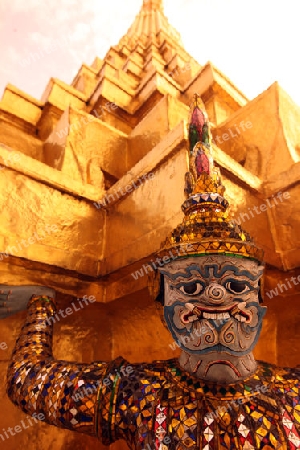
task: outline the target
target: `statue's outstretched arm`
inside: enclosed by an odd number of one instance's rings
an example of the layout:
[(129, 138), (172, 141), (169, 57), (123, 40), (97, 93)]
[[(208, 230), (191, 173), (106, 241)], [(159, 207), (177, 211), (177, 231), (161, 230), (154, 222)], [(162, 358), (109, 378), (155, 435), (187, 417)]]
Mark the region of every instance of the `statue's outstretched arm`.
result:
[(103, 381), (108, 370), (107, 363), (78, 364), (54, 359), (52, 353), (52, 332), (53, 326), (51, 318), (55, 311), (55, 302), (51, 297), (41, 295), (32, 297), (28, 305), (28, 312), (26, 320), (16, 344), (8, 370), (7, 379), (7, 391), (10, 399), (26, 413), (50, 424), (63, 428), (86, 433), (93, 436), (99, 435), (100, 429), (97, 433), (97, 399), (103, 388)]

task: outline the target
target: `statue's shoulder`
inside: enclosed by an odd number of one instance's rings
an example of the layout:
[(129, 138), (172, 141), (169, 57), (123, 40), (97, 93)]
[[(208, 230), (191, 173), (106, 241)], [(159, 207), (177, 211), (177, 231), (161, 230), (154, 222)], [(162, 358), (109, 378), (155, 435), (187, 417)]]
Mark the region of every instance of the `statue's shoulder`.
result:
[(137, 383), (136, 385), (144, 386), (145, 390), (147, 386), (153, 391), (158, 391), (162, 388), (166, 387), (170, 382), (171, 378), (170, 373), (170, 369), (176, 365), (176, 359), (172, 360), (160, 360), (154, 361), (150, 363), (137, 363), (133, 364), (129, 362), (125, 361), (124, 365), (126, 372), (127, 377), (130, 379), (131, 383), (133, 382)]
[(279, 367), (273, 364), (267, 363), (268, 362), (258, 361), (258, 371), (261, 375), (265, 379), (269, 380), (270, 384), (277, 387), (287, 387), (287, 388), (291, 386), (300, 390), (300, 367)]
[[(120, 356), (112, 361), (105, 364), (107, 373), (110, 378), (114, 378), (117, 377), (123, 379), (130, 379), (130, 381), (145, 384), (155, 384), (159, 387), (164, 385), (166, 381), (170, 378), (170, 370), (178, 366), (178, 363), (176, 359), (166, 360), (159, 360), (148, 363), (132, 363)], [(102, 366), (104, 363), (94, 363)]]
[(178, 363), (175, 358), (170, 360), (159, 360), (153, 361), (150, 363), (133, 364), (132, 366), (133, 370), (140, 373), (141, 375), (143, 374), (152, 377), (161, 378), (161, 379), (165, 378), (170, 371), (170, 369), (177, 367)]

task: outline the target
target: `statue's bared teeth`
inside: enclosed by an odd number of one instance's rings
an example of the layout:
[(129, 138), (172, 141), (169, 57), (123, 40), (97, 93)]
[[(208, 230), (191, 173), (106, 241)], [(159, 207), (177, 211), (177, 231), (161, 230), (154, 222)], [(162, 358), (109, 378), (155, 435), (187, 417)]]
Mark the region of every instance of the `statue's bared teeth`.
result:
[(228, 312), (220, 313), (213, 313), (203, 312), (203, 317), (209, 319), (218, 319), (216, 320), (228, 319), (230, 318), (230, 314)]
[(198, 306), (188, 302), (184, 305), (188, 311), (181, 315), (181, 320), (184, 324), (193, 322), (198, 319), (199, 320), (202, 316), (203, 318), (221, 320), (228, 319), (232, 316), (237, 320), (241, 322), (250, 322), (252, 317), (251, 311), (246, 310), (247, 302), (241, 302), (231, 306), (227, 307), (227, 311), (222, 311), (218, 312), (216, 309), (209, 311), (209, 308), (205, 307)]

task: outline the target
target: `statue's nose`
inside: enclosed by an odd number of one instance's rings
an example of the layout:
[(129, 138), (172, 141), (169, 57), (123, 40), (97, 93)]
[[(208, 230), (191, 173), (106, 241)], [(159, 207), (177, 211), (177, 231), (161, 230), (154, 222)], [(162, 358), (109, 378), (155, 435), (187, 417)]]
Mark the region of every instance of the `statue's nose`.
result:
[(222, 286), (216, 283), (211, 283), (210, 285), (205, 288), (205, 293), (208, 301), (212, 303), (213, 304), (221, 304), (225, 301), (226, 297), (226, 289)]

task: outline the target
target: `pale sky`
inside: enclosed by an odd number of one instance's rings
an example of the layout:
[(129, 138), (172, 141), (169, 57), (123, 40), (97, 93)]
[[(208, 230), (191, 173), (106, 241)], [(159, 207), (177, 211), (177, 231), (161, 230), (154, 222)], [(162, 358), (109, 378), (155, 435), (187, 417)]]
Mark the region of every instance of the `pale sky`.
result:
[[(223, 72), (251, 100), (277, 80), (298, 105), (300, 105), (299, 21), (300, 13), (300, 0), (197, 0), (165, 0), (165, 13), (171, 23), (181, 34), (185, 48), (202, 66), (209, 60)], [(6, 85), (9, 82), (39, 100), (51, 76), (70, 84), (82, 63), (91, 64), (96, 56), (103, 58), (111, 45), (116, 44), (132, 23), (142, 4), (141, 0), (0, 0), (0, 98)], [(47, 55), (46, 51), (48, 43), (55, 43), (56, 49)], [(34, 62), (29, 53), (35, 53), (39, 55)]]

